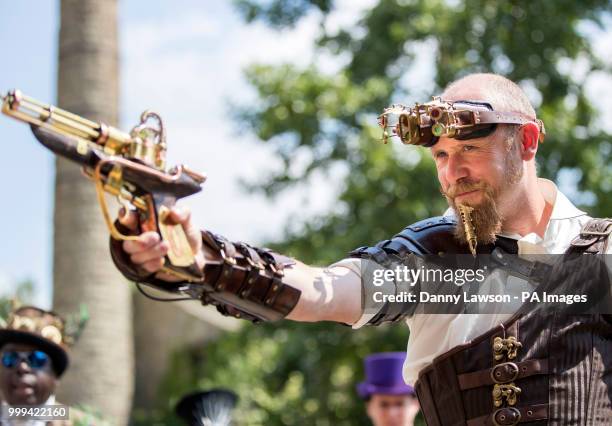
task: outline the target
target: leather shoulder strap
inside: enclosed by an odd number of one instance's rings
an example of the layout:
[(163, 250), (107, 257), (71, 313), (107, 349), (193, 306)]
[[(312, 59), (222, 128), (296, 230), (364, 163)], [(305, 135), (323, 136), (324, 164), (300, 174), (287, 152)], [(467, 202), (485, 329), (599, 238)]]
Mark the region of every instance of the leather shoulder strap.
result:
[(596, 254), (605, 254), (607, 249), (610, 236), (612, 233), (612, 218), (593, 218), (586, 223), (582, 228), (578, 236), (573, 239), (566, 253), (567, 254), (581, 253)]
[(410, 225), (390, 239), (385, 240), (378, 242), (375, 246), (371, 247), (366, 246), (360, 247), (350, 252), (348, 256), (362, 258), (370, 258), (383, 265), (385, 264), (384, 259), (389, 255), (403, 256), (409, 253), (421, 255), (432, 254), (438, 254), (442, 252), (454, 253), (458, 252), (459, 245), (453, 236), (453, 232), (455, 224), (454, 219), (446, 217), (439, 216), (423, 220)]
[[(455, 223), (452, 219), (441, 217), (433, 217), (412, 224), (391, 238), (379, 242), (374, 246), (366, 246), (360, 247), (350, 252), (348, 256), (363, 259), (369, 259), (384, 267), (391, 268), (399, 260), (410, 254), (422, 255), (435, 254), (442, 252), (448, 252), (453, 253), (457, 252), (457, 244), (453, 234)], [(372, 317), (368, 323), (370, 325), (379, 325), (386, 322), (397, 322), (413, 312), (414, 304), (403, 305), (386, 302), (376, 315)], [(365, 283), (362, 278), (362, 294), (366, 294)]]

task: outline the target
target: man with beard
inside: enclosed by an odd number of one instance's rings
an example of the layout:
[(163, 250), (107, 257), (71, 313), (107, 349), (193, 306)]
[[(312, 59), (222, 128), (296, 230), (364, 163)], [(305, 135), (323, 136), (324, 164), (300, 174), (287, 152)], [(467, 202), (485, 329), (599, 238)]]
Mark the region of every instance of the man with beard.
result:
[[(403, 376), (408, 384), (414, 384), (427, 422), (433, 424), (513, 424), (538, 421), (565, 424), (593, 419), (599, 422), (612, 422), (612, 407), (603, 373), (612, 367), (612, 329), (604, 316), (591, 316), (588, 321), (574, 317), (546, 318), (514, 314), (513, 309), (487, 314), (463, 315), (460, 311), (441, 315), (423, 314), (412, 304), (384, 304), (373, 309), (368, 305), (373, 289), (364, 272), (369, 261), (385, 266), (407, 254), (434, 255), (441, 253), (495, 253), (506, 267), (490, 276), (485, 284), (492, 293), (520, 287), (515, 276), (546, 278), (541, 265), (521, 262), (516, 254), (606, 253), (612, 222), (592, 219), (572, 204), (551, 182), (537, 177), (536, 154), (546, 132), (524, 92), (516, 84), (497, 74), (472, 74), (449, 85), (435, 101), (410, 108), (394, 106), (383, 113), (380, 125), (406, 143), (428, 147), (435, 161), (442, 194), (447, 198), (450, 207), (444, 216), (415, 223), (391, 239), (353, 251), (350, 257), (325, 268), (311, 267), (263, 249), (229, 241), (210, 232), (195, 230), (188, 209), (174, 209), (167, 220), (183, 225), (204, 278), (206, 291), (197, 295), (205, 303), (215, 304), (222, 313), (250, 319), (271, 320), (285, 317), (297, 321), (334, 321), (358, 327), (405, 320), (411, 330)], [(144, 281), (163, 289), (193, 291), (198, 286), (190, 286), (161, 270), (170, 246), (154, 232), (143, 232), (136, 241), (112, 242), (112, 255), (119, 269), (130, 279)], [(123, 212), (118, 223), (134, 232), (137, 226), (136, 214)], [(391, 295), (400, 293), (398, 279), (389, 283)], [(566, 356), (553, 360), (549, 359), (560, 352), (550, 350), (547, 341)], [(593, 359), (594, 352), (602, 353), (590, 364), (584, 360)], [(560, 342), (574, 339), (568, 347)]]

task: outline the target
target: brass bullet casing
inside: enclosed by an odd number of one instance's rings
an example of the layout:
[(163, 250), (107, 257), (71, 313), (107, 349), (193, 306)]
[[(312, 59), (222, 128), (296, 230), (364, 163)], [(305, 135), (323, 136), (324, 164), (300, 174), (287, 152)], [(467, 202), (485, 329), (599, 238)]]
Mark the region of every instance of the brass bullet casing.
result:
[(473, 256), (476, 256), (477, 240), (474, 226), (471, 217), (471, 213), (475, 210), (471, 207), (466, 205), (461, 204), (457, 206), (459, 211), (460, 219), (463, 224), (466, 237), (470, 250)]

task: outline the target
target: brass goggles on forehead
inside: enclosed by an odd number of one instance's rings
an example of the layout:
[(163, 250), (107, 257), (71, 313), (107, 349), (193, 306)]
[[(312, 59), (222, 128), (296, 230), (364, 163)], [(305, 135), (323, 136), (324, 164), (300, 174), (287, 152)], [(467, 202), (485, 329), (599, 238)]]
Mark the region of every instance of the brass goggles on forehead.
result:
[(439, 97), (433, 97), (433, 101), (423, 104), (416, 104), (411, 108), (397, 104), (387, 107), (379, 117), (378, 123), (383, 129), (382, 142), (387, 143), (389, 137), (396, 136), (405, 144), (431, 147), (443, 136), (463, 140), (484, 137), (490, 135), (496, 128), (498, 124), (509, 124), (522, 125), (528, 123), (535, 123), (539, 129), (539, 141), (544, 142), (545, 130), (542, 120), (529, 118), (520, 113), (494, 111), (491, 105), (485, 102), (464, 100), (458, 101), (444, 101)]

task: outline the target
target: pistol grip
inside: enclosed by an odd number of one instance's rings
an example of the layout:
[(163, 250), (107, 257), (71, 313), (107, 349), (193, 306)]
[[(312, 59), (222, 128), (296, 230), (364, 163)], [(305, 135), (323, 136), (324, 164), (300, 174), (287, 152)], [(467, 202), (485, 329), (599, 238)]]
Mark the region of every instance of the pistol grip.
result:
[(203, 273), (196, 264), (195, 257), (182, 225), (173, 223), (167, 219), (172, 205), (174, 205), (174, 199), (169, 197), (159, 197), (147, 195), (147, 211), (140, 214), (140, 226), (142, 231), (153, 231), (158, 233), (163, 241), (167, 242), (169, 246), (169, 250), (165, 258), (165, 264), (162, 271), (178, 277), (190, 282), (198, 282), (203, 280)]

